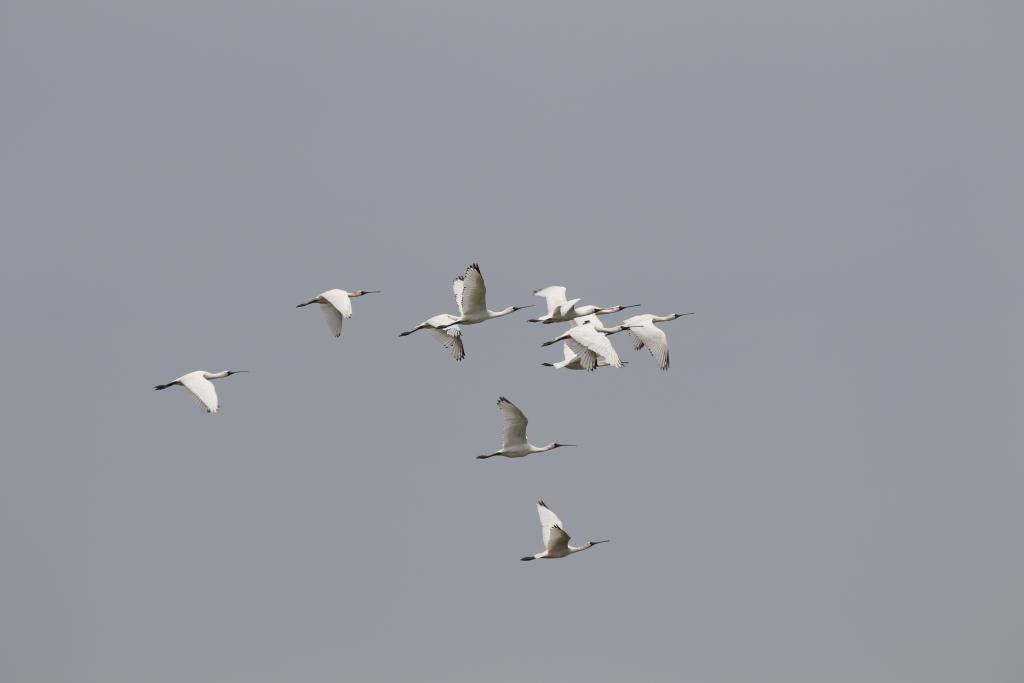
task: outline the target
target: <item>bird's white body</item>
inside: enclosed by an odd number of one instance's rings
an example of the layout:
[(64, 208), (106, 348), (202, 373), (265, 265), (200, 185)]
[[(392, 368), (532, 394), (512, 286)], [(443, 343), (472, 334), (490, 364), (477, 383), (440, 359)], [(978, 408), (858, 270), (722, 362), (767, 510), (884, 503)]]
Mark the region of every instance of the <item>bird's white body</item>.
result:
[(549, 286), (534, 291), (534, 295), (545, 298), (547, 306), (547, 313), (535, 319), (531, 319), (530, 322), (540, 322), (546, 324), (569, 322), (583, 316), (596, 315), (603, 315), (617, 312), (627, 308), (638, 306), (634, 305), (603, 307), (591, 305), (578, 306), (581, 299), (566, 300), (566, 288), (562, 286)]
[(298, 308), (315, 303), (319, 305), (329, 328), (335, 337), (340, 337), (344, 320), (352, 317), (353, 313), (351, 299), (367, 294), (380, 292), (359, 290), (351, 293), (340, 289), (333, 289), (323, 292), (307, 302), (297, 305)]
[(559, 447), (572, 446), (572, 444), (561, 444), (553, 442), (541, 447), (535, 446), (529, 443), (526, 433), (528, 420), (521, 410), (504, 397), (499, 397), (497, 404), (501, 412), (503, 420), (503, 429), (502, 448), (498, 451), (489, 454), (477, 456), (478, 459), (484, 459), (496, 456), (515, 458), (523, 457), (531, 454), (549, 451)]
[(156, 390), (165, 389), (172, 386), (179, 385), (187, 389), (200, 406), (205, 413), (217, 413), (219, 408), (219, 402), (216, 390), (211, 380), (220, 379), (242, 371), (233, 371), (227, 370), (214, 373), (203, 370), (197, 370), (181, 376), (164, 385), (156, 385)]
[(499, 311), (488, 310), (486, 303), (486, 286), (478, 264), (474, 263), (468, 267), (463, 275), (456, 278), (453, 282), (453, 289), (460, 314), (453, 324), (468, 325), (477, 324), (512, 313), (525, 307), (519, 306), (511, 306)]
[(622, 363), (608, 336), (627, 328), (623, 325), (607, 328), (593, 322), (599, 319), (591, 315), (575, 321), (572, 327), (554, 340), (543, 343), (544, 346), (563, 341), (578, 358), (581, 369), (591, 371), (598, 367), (598, 355), (604, 358), (608, 366), (620, 368)]
[(640, 350), (646, 347), (654, 358), (661, 370), (668, 370), (670, 366), (669, 350), (667, 336), (655, 323), (671, 321), (685, 315), (691, 315), (691, 313), (675, 314), (660, 316), (649, 314), (644, 314), (631, 317), (623, 321), (622, 325), (627, 327), (633, 342), (635, 350)]
[(541, 526), (545, 550), (532, 556), (527, 556), (520, 559), (527, 561), (537, 559), (551, 559), (560, 558), (583, 551), (605, 541), (589, 541), (581, 546), (573, 546), (569, 543), (571, 539), (564, 529), (564, 525), (554, 512), (549, 509), (543, 501), (538, 501), (537, 508)]

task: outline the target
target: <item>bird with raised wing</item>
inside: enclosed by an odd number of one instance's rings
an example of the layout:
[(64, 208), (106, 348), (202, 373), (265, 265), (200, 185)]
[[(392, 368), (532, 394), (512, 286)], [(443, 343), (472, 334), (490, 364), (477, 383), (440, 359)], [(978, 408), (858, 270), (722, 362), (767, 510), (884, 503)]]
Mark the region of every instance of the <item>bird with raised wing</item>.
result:
[(505, 397), (499, 397), (497, 404), (502, 415), (503, 423), (502, 448), (494, 453), (476, 456), (480, 459), (485, 459), (497, 456), (516, 458), (523, 457), (531, 454), (549, 451), (559, 447), (576, 446), (572, 444), (564, 444), (553, 442), (541, 447), (530, 444), (526, 434), (528, 419), (522, 411)]
[(623, 365), (608, 336), (629, 328), (623, 324), (609, 328), (593, 323), (596, 317), (586, 319), (579, 323), (575, 321), (572, 327), (554, 340), (544, 342), (541, 346), (547, 346), (563, 340), (579, 359), (580, 365), (583, 370), (591, 371), (598, 367), (598, 356), (603, 357), (609, 366), (618, 368)]
[(343, 320), (352, 317), (353, 313), (351, 299), (368, 294), (379, 293), (379, 290), (360, 290), (349, 292), (339, 289), (332, 289), (323, 292), (307, 302), (299, 304), (295, 307), (302, 307), (314, 304), (319, 304), (329, 328), (335, 337), (340, 337), (342, 330)]
[(636, 351), (646, 347), (658, 364), (660, 370), (668, 370), (670, 366), (669, 350), (667, 336), (655, 323), (671, 321), (683, 316), (694, 314), (690, 313), (675, 313), (664, 316), (645, 314), (634, 316), (623, 321), (622, 325), (627, 326)]
[(477, 324), (492, 319), (504, 316), (533, 305), (521, 306), (510, 306), (499, 311), (488, 310), (486, 303), (486, 286), (478, 264), (474, 263), (467, 268), (464, 274), (456, 278), (453, 282), (453, 289), (460, 314), (450, 325), (456, 324), (465, 325)]
[(609, 542), (608, 540), (594, 541), (589, 541), (581, 546), (569, 546), (570, 537), (564, 529), (564, 525), (554, 512), (550, 510), (543, 501), (538, 501), (537, 506), (545, 549), (544, 551), (531, 556), (521, 557), (522, 562), (538, 559), (548, 559), (561, 558), (590, 548), (597, 544)]
[(235, 371), (229, 370), (213, 373), (202, 370), (198, 370), (186, 374), (168, 383), (154, 386), (155, 390), (161, 390), (178, 385), (185, 387), (199, 404), (202, 410), (207, 413), (218, 413), (219, 403), (217, 393), (211, 380), (224, 378), (234, 374), (249, 372), (244, 370)]
[(609, 307), (599, 307), (592, 305), (578, 306), (580, 299), (566, 300), (566, 288), (562, 286), (549, 286), (534, 291), (534, 295), (545, 298), (547, 306), (547, 314), (528, 321), (547, 324), (567, 322), (583, 316), (594, 315), (603, 315), (618, 312), (625, 309), (639, 306), (641, 304), (625, 305), (620, 305)]

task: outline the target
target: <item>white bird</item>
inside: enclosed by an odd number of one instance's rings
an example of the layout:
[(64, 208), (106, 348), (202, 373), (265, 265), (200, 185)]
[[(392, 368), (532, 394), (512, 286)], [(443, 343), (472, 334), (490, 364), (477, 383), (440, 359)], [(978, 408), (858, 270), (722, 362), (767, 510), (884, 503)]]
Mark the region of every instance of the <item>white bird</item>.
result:
[(566, 288), (562, 286), (549, 286), (534, 291), (534, 295), (545, 298), (547, 305), (547, 313), (543, 316), (529, 320), (529, 322), (540, 322), (546, 324), (568, 322), (582, 316), (593, 315), (603, 315), (618, 312), (627, 308), (636, 307), (641, 304), (627, 305), (620, 305), (609, 307), (599, 307), (591, 305), (577, 306), (580, 300), (579, 298), (567, 301), (566, 296)]
[(474, 263), (467, 268), (464, 275), (457, 277), (453, 282), (453, 289), (460, 314), (450, 325), (455, 324), (467, 325), (476, 324), (495, 318), (501, 317), (530, 306), (511, 306), (499, 311), (489, 310), (486, 305), (486, 286), (478, 264)]
[(219, 405), (218, 398), (214, 385), (210, 380), (225, 378), (234, 374), (248, 372), (244, 370), (239, 371), (225, 370), (220, 372), (212, 373), (202, 370), (198, 370), (186, 374), (166, 384), (154, 386), (155, 390), (162, 390), (172, 386), (179, 385), (185, 387), (197, 401), (205, 413), (217, 413)]
[(522, 562), (538, 559), (544, 559), (561, 558), (588, 549), (598, 544), (608, 542), (608, 540), (590, 541), (581, 546), (569, 546), (570, 537), (564, 529), (564, 525), (554, 512), (549, 509), (543, 501), (538, 501), (537, 508), (541, 526), (543, 540), (546, 548), (543, 552), (521, 558)]
[(454, 359), (458, 361), (464, 360), (465, 354), (461, 329), (456, 323), (456, 317), (450, 314), (440, 314), (430, 318), (408, 331), (402, 333), (398, 336), (406, 336), (422, 329), (428, 330), (433, 337), (446, 348), (450, 350)]
[(555, 339), (541, 344), (547, 346), (563, 340), (579, 358), (582, 369), (592, 372), (598, 365), (598, 356), (602, 356), (611, 367), (620, 368), (622, 364), (608, 336), (628, 328), (622, 324), (608, 329), (592, 322), (596, 317), (575, 325)]
[[(542, 363), (543, 366), (559, 369), (582, 370), (583, 367), (579, 356), (573, 352), (567, 343), (563, 342), (563, 350), (564, 360), (553, 363), (547, 362)], [(609, 363), (603, 359), (598, 359), (596, 368), (609, 367)], [(627, 360), (622, 362), (623, 365), (628, 364)]]
[(307, 302), (299, 304), (295, 307), (304, 307), (315, 303), (319, 304), (328, 326), (335, 337), (340, 337), (342, 329), (343, 319), (351, 318), (353, 313), (350, 299), (373, 293), (380, 293), (379, 290), (348, 292), (340, 289), (333, 289), (323, 292)]
[(572, 444), (563, 444), (552, 442), (542, 447), (538, 447), (529, 443), (526, 434), (528, 420), (521, 410), (504, 397), (499, 397), (497, 404), (502, 414), (503, 424), (502, 448), (494, 453), (476, 456), (479, 460), (497, 456), (513, 458), (523, 457), (530, 454), (549, 451), (559, 447), (576, 446)]
[(634, 316), (623, 321), (622, 325), (627, 326), (633, 341), (635, 350), (640, 350), (646, 347), (657, 362), (661, 370), (668, 370), (670, 365), (668, 341), (665, 333), (654, 324), (658, 322), (664, 322), (674, 320), (685, 315), (692, 315), (693, 313), (675, 313), (665, 316), (659, 316), (648, 314)]

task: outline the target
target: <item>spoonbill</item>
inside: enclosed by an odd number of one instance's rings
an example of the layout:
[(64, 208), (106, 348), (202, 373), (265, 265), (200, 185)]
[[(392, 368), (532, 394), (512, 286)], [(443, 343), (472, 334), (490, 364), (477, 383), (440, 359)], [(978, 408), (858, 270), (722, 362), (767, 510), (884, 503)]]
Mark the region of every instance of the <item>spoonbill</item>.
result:
[(607, 336), (628, 328), (623, 324), (610, 328), (606, 328), (587, 321), (581, 324), (575, 325), (554, 340), (544, 342), (541, 346), (547, 346), (563, 340), (579, 358), (582, 369), (592, 372), (598, 365), (598, 356), (603, 356), (609, 366), (618, 368), (623, 365)]
[[(564, 360), (553, 363), (549, 362), (542, 363), (543, 366), (559, 369), (579, 370), (583, 369), (580, 357), (574, 353), (567, 343), (563, 342), (563, 348)], [(598, 359), (596, 368), (609, 367), (609, 363), (603, 359)], [(622, 362), (623, 365), (628, 364), (627, 360)]]
[(664, 322), (671, 321), (683, 316), (694, 314), (690, 313), (675, 313), (664, 316), (645, 314), (634, 316), (623, 321), (622, 325), (627, 326), (633, 341), (635, 350), (640, 350), (646, 347), (657, 362), (661, 370), (668, 370), (670, 365), (668, 341), (665, 333), (654, 324), (658, 322)]
[(314, 304), (319, 304), (328, 326), (336, 338), (341, 336), (343, 319), (351, 318), (353, 313), (350, 299), (362, 296), (367, 294), (380, 293), (380, 290), (361, 291), (349, 292), (339, 289), (332, 289), (323, 292), (307, 302), (299, 304), (295, 307), (302, 307)]
[(448, 314), (438, 314), (421, 323), (413, 329), (402, 333), (398, 336), (406, 336), (422, 329), (428, 330), (432, 336), (446, 348), (450, 350), (454, 359), (459, 362), (465, 357), (465, 353), (462, 338), (461, 328), (455, 322), (455, 316)]
[(226, 370), (214, 373), (198, 370), (186, 374), (168, 383), (154, 386), (155, 390), (162, 390), (177, 385), (185, 387), (197, 401), (204, 412), (209, 413), (217, 413), (219, 405), (218, 398), (214, 385), (211, 380), (224, 378), (234, 374), (249, 372), (245, 370)]
[(576, 446), (572, 444), (563, 444), (552, 442), (542, 447), (538, 447), (529, 443), (526, 434), (528, 420), (521, 410), (504, 397), (499, 397), (497, 403), (503, 419), (503, 428), (502, 449), (493, 453), (477, 456), (478, 459), (485, 459), (496, 456), (502, 456), (512, 458), (523, 457), (530, 454), (549, 451), (559, 447)]
[(564, 530), (564, 525), (554, 512), (550, 510), (543, 501), (538, 501), (537, 506), (542, 532), (542, 537), (546, 548), (543, 552), (521, 558), (522, 562), (538, 559), (546, 559), (561, 558), (590, 548), (597, 544), (609, 542), (608, 540), (590, 541), (581, 546), (569, 546), (570, 537)]
[(453, 282), (453, 289), (460, 314), (454, 321), (441, 327), (457, 324), (466, 325), (477, 324), (495, 318), (501, 317), (530, 306), (511, 306), (499, 311), (489, 310), (486, 305), (486, 286), (478, 264), (474, 263), (466, 269), (465, 274), (456, 278)]
[(577, 298), (569, 301), (566, 298), (566, 288), (562, 286), (549, 286), (534, 291), (534, 295), (545, 298), (547, 305), (547, 313), (543, 316), (529, 320), (529, 322), (540, 322), (546, 324), (568, 322), (581, 316), (594, 315), (603, 315), (618, 312), (625, 309), (639, 306), (641, 304), (627, 305), (620, 305), (604, 308), (591, 305), (577, 306), (581, 299)]

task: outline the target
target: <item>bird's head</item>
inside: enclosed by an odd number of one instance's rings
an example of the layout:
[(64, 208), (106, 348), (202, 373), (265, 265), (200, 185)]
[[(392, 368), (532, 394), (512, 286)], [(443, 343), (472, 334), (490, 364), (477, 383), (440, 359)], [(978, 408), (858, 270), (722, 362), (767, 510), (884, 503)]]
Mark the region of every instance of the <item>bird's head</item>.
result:
[(693, 312), (689, 312), (685, 313), (672, 313), (673, 319), (677, 319), (684, 316), (696, 314)]
[(348, 295), (351, 297), (357, 297), (362, 296), (367, 294), (380, 293), (380, 290), (359, 290)]
[(516, 311), (535, 306), (531, 304), (531, 305), (516, 306), (512, 306), (512, 312), (516, 312)]
[(562, 447), (576, 447), (576, 445), (574, 444), (564, 444), (555, 442), (555, 443), (550, 444), (552, 449)]
[(246, 370), (227, 370), (225, 376), (225, 377), (230, 376), (234, 374), (245, 373), (250, 372)]
[(588, 547), (603, 543), (605, 543), (609, 542), (609, 538), (605, 540), (593, 541), (589, 541), (588, 543)]

